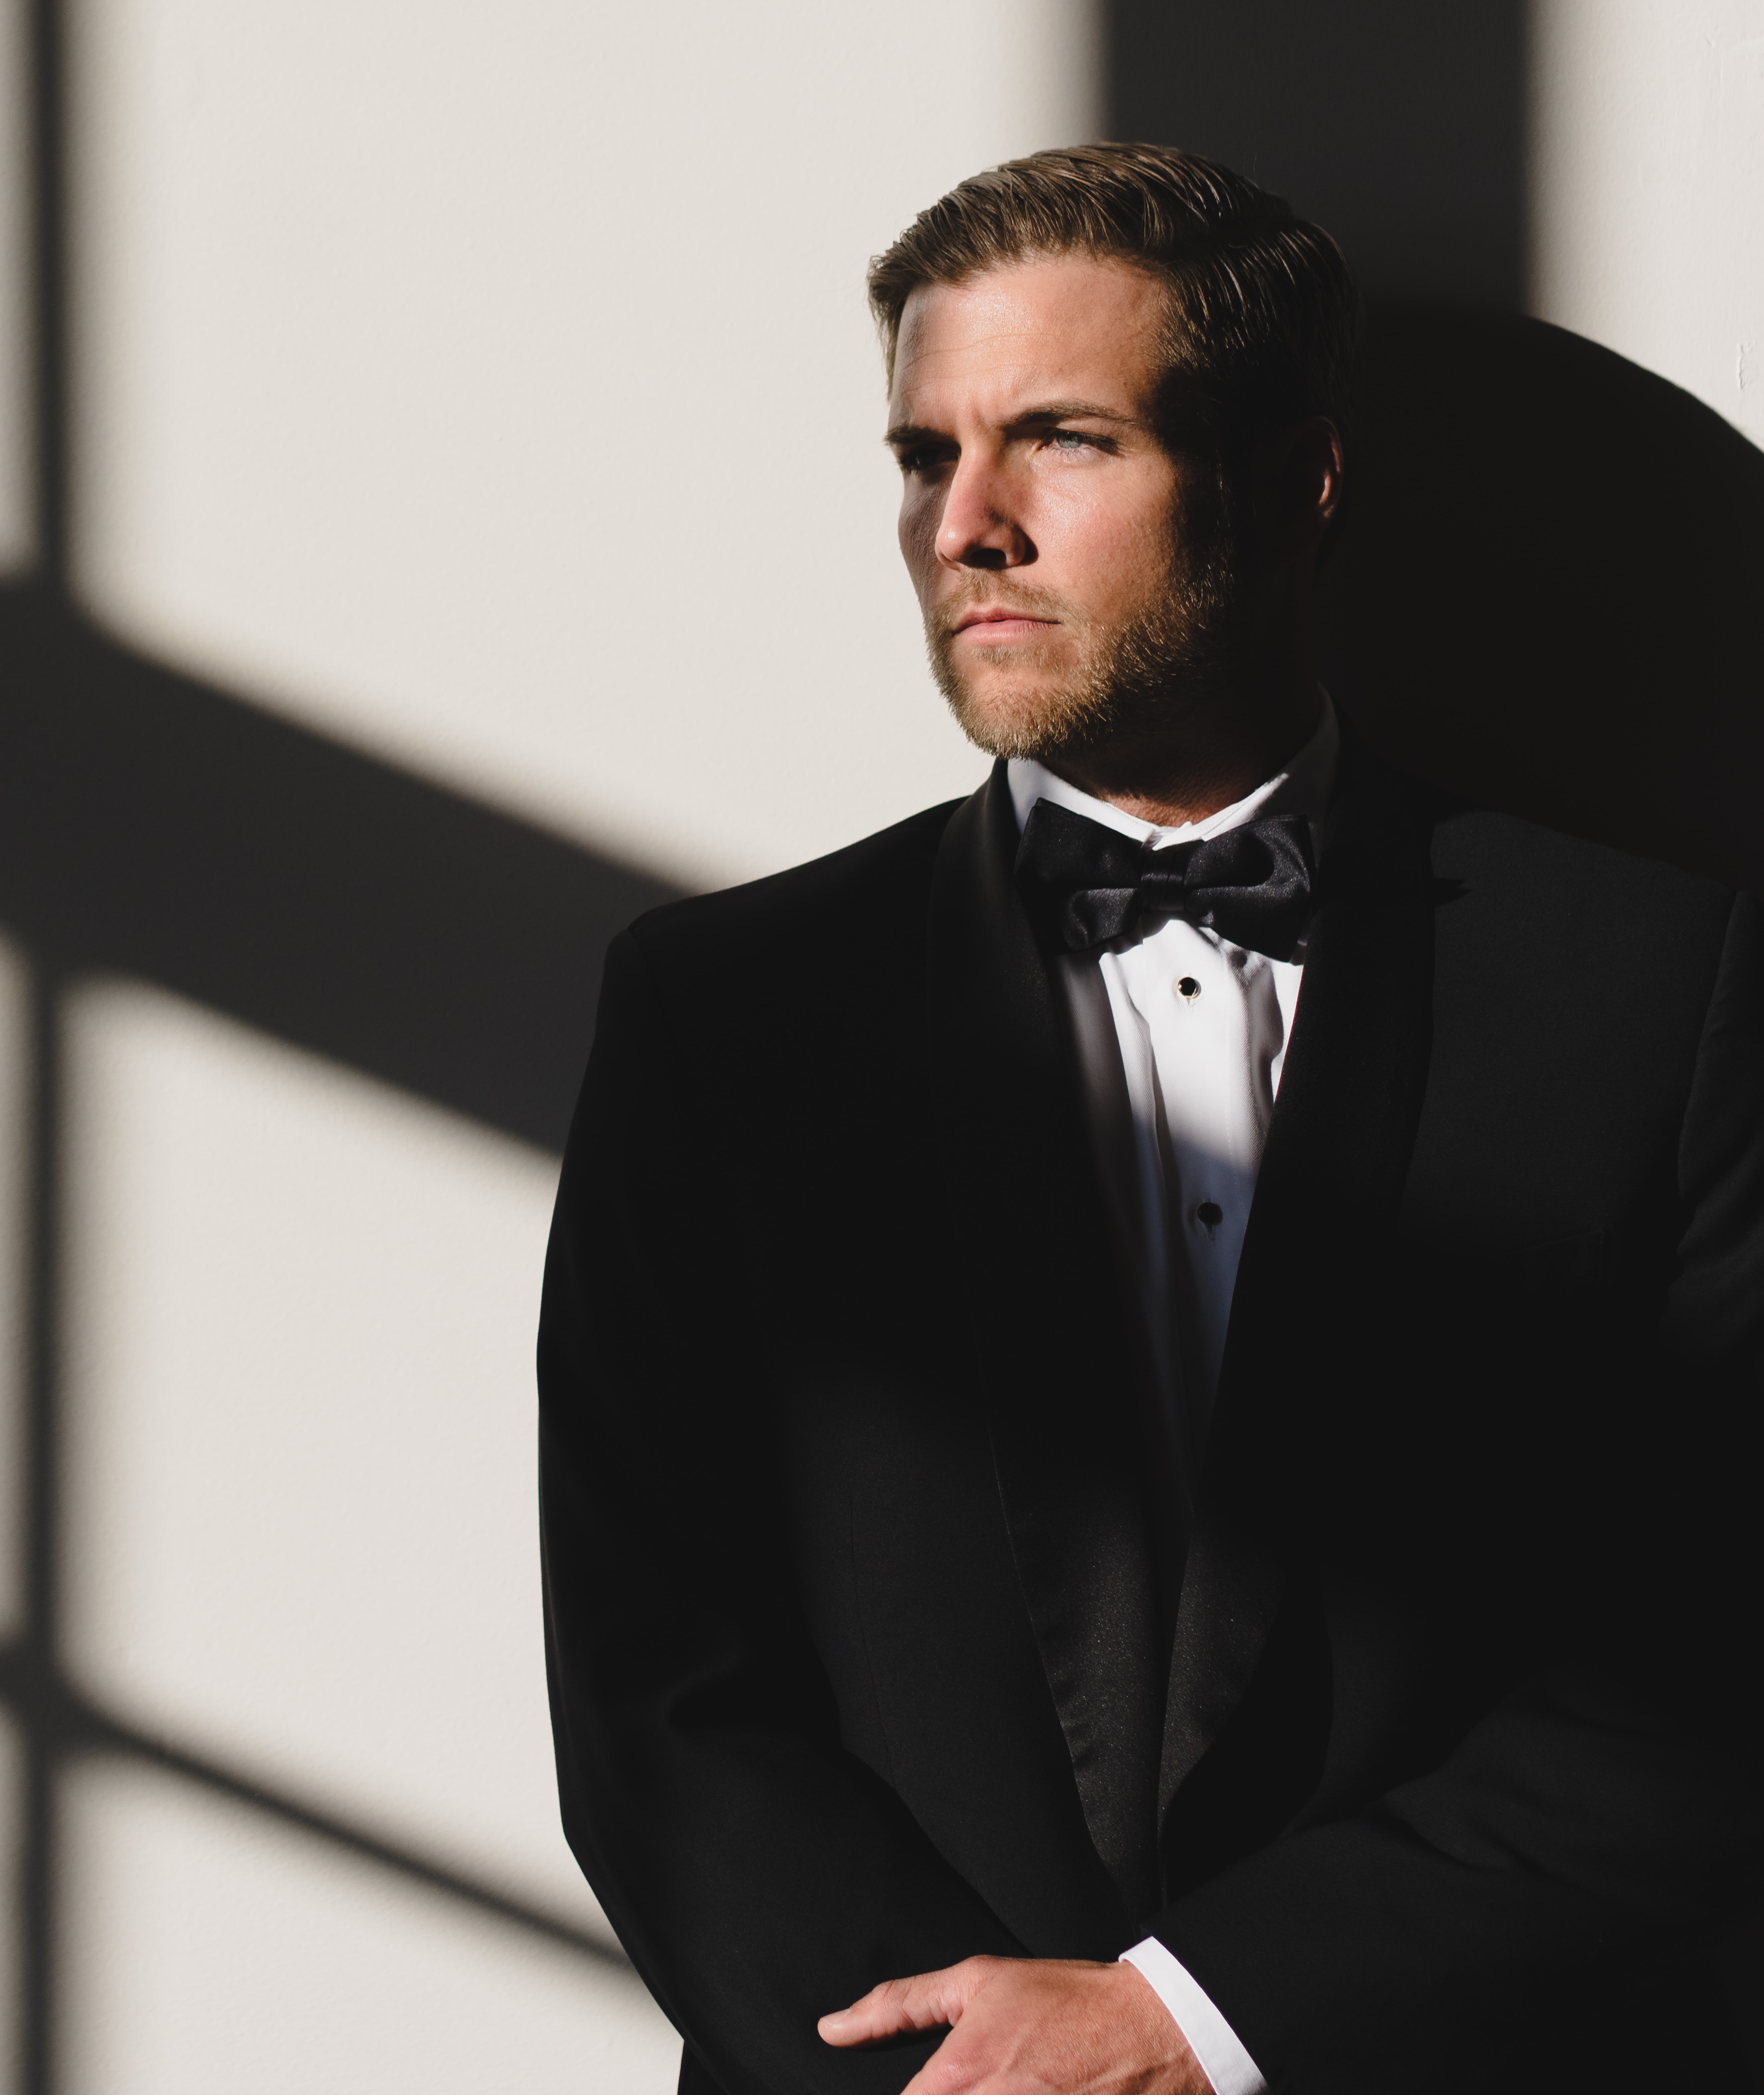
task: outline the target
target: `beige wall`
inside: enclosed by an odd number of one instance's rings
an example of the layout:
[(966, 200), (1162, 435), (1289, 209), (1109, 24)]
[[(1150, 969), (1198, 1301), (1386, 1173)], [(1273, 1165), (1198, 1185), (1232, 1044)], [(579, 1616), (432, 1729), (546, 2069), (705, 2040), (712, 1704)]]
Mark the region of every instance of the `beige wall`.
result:
[(672, 874), (721, 882), (811, 856), (972, 782), (979, 768), (928, 692), (906, 583), (895, 570), (878, 356), (861, 292), (864, 264), (921, 205), (978, 163), (1097, 128), (1091, 20), (1072, 0), (919, 0), (885, 10), (770, 3), (613, 7), (551, 0), (79, 0), (80, 579), (90, 602), (122, 631), (313, 724)]
[(1534, 311), (1671, 379), (1721, 413), (1756, 443), (1764, 443), (1764, 0), (1534, 0), (1531, 133)]
[[(923, 203), (978, 163), (1102, 127), (1100, 30), (1088, 0), (910, 0), (882, 11), (785, 0), (630, 8), (573, 0), (74, 0), (76, 585), (89, 610), (129, 641), (261, 705), (687, 886), (748, 876), (829, 847), (973, 783), (981, 772), (931, 692), (894, 538), (877, 356), (860, 296), (864, 262)], [(66, 1638), (76, 1677), (103, 1707), (154, 1736), (603, 1940), (554, 1820), (538, 1626), (530, 1351), (554, 1160), (137, 982), (86, 982), (68, 1003)], [(629, 1975), (189, 1783), (95, 1757), (68, 1780), (59, 1964), (66, 2095), (490, 2089), (664, 2095), (677, 2045)], [(1535, 309), (1672, 377), (1764, 439), (1764, 0), (1537, 0), (1532, 94)], [(0, 326), (0, 565), (28, 551), (20, 335)], [(0, 1166), (22, 1142), (26, 1082), (18, 969), (0, 952)], [(17, 1325), (18, 1203), (0, 1209), (0, 1307)], [(0, 203), (0, 307), (17, 311), (19, 218)], [(0, 110), (15, 94), (14, 11), (0, 20)], [(20, 1531), (17, 1465), (0, 1421), (0, 1485)], [(0, 1779), (0, 1841), (18, 1831)]]
[[(976, 164), (1098, 128), (1091, 19), (1066, 0), (930, 0), (875, 15), (801, 3), (609, 8), (551, 0), (75, 0), (75, 584), (86, 608), (130, 643), (295, 720), (687, 886), (724, 882), (799, 859), (969, 786), (981, 773), (930, 689), (893, 533), (878, 358), (861, 296), (864, 263), (919, 207)], [(131, 1726), (608, 1942), (557, 1827), (538, 1614), (531, 1351), (555, 1161), (144, 985), (97, 980), (68, 1004), (64, 1643), (77, 1684)], [(177, 1780), (95, 1757), (66, 1784), (59, 1977), (66, 2086), (77, 2095), (513, 2088), (662, 2095), (677, 2071), (677, 2042), (634, 1978)]]

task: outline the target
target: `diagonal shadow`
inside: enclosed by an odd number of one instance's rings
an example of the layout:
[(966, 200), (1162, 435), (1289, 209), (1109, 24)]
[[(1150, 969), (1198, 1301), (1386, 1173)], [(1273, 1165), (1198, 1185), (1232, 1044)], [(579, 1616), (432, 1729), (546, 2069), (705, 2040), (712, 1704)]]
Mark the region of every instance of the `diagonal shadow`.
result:
[(671, 892), (663, 883), (262, 712), (115, 642), (70, 599), (68, 182), (64, 0), (25, 0), (37, 580), (0, 586), (0, 915), (31, 959), (29, 1150), (26, 1175), (24, 1619), (16, 1643), (0, 1654), (0, 1694), (24, 1731), (23, 1845), (13, 1888), (20, 1949), (18, 2083), (22, 2095), (55, 2095), (58, 2035), (68, 2013), (58, 1953), (60, 1776), (70, 1755), (108, 1753), (157, 1767), (499, 1921), (542, 1936), (591, 1962), (629, 1969), (619, 1951), (573, 1924), (350, 1819), (120, 1723), (82, 1697), (61, 1669), (58, 1580), (63, 1548), (60, 1413), (63, 991), (71, 977), (98, 970), (128, 973), (542, 1148), (560, 1149), (589, 1039), (603, 954), (621, 924)]
[(63, 974), (102, 969), (132, 973), (544, 1148), (561, 1149), (590, 1035), (603, 956), (617, 929), (672, 891), (659, 882), (264, 712), (120, 646), (46, 590), (24, 586), (0, 595), (0, 919)]
[(60, 1446), (62, 1000), (69, 976), (103, 969), (133, 974), (538, 1146), (560, 1149), (586, 1048), (604, 947), (622, 922), (669, 892), (661, 883), (263, 713), (116, 643), (70, 602), (68, 152), (63, 0), (26, 0), (32, 361), (37, 581), (0, 586), (0, 912), (32, 960), (29, 1158), (22, 1200), (26, 1222), (25, 1621), (0, 1665), (0, 1693), (24, 1731), (23, 1842), (14, 1890), (20, 1949), (18, 2081), (23, 2095), (54, 2095), (57, 2033), (68, 2011), (57, 1951), (60, 1774), (71, 1753), (111, 1753), (157, 1766), (504, 1923), (536, 1932), (596, 1962), (624, 1964), (619, 1952), (567, 1923), (377, 1832), (120, 1723), (79, 1696), (60, 1667), (58, 1569), (63, 1548)]
[(595, 1963), (629, 1970), (621, 1953), (593, 1933), (371, 1827), (116, 1720), (69, 1683), (60, 1660), (59, 1579), (63, 1548), (60, 1392), (63, 995), (70, 980), (102, 969), (151, 981), (279, 1037), (544, 1148), (560, 1149), (587, 1045), (604, 948), (625, 921), (672, 891), (656, 881), (261, 712), (118, 645), (46, 586), (0, 588), (0, 915), (33, 963), (27, 1252), (26, 1618), (17, 1644), (0, 1655), (0, 1693), (24, 1730), (24, 1845), (15, 1892), (23, 1959), (20, 2082), (24, 2095), (52, 2095), (58, 2084), (54, 2036), (66, 2014), (57, 1952), (61, 1774), (71, 1756), (109, 1753), (155, 1766), (500, 1922), (542, 1936)]
[(528, 1900), (514, 1896), (487, 1878), (466, 1871), (407, 1844), (389, 1840), (362, 1821), (311, 1801), (281, 1787), (258, 1781), (225, 1764), (117, 1718), (63, 1681), (30, 1682), (28, 1653), (13, 1647), (0, 1650), (0, 1700), (15, 1706), (33, 1705), (36, 1731), (59, 1763), (87, 1754), (107, 1753), (124, 1757), (261, 1814), (337, 1850), (594, 1961), (624, 1971), (630, 1968), (621, 1949), (604, 1937)]
[(402, 1842), (117, 1721), (84, 1698), (62, 1672), (58, 1631), (60, 1503), (61, 995), (70, 978), (103, 969), (151, 981), (290, 1042), (547, 1149), (560, 1149), (587, 1045), (604, 948), (625, 921), (672, 891), (657, 882), (254, 708), (118, 645), (47, 587), (0, 588), (0, 917), (33, 958), (27, 1620), (18, 1647), (0, 1657), (0, 1691), (25, 1733), (25, 1841), (17, 1893), (24, 1954), (21, 2082), (27, 2095), (50, 2095), (55, 2085), (59, 1775), (70, 1755), (108, 1752), (158, 1767), (495, 1919), (542, 1936), (594, 1962), (627, 1969), (621, 1953), (595, 1935)]

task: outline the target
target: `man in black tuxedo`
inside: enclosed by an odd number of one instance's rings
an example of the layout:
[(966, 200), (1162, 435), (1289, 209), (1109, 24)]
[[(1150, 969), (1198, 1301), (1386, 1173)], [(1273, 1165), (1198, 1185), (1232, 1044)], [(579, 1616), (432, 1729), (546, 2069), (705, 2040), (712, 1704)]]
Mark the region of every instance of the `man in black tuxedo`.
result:
[(1757, 1895), (1764, 1824), (1754, 1687), (1758, 1567), (1747, 1436), (1764, 1358), (1764, 960), (1755, 906), (1717, 884), (1451, 803), (1389, 773), (1335, 716), (1311, 661), (1311, 578), (1351, 470), (1355, 292), (1328, 238), (1230, 172), (1162, 148), (1043, 154), (960, 185), (872, 267), (904, 490), (901, 533), (940, 682), (968, 733), (999, 760), (979, 792), (778, 878), (654, 912), (616, 942), (557, 1204), (540, 1343), (547, 1626), (564, 1817), (573, 1845), (635, 1964), (686, 2041), (682, 2088), (737, 2095), (993, 2095), (1745, 2084), (1718, 1963), (1722, 1933)]

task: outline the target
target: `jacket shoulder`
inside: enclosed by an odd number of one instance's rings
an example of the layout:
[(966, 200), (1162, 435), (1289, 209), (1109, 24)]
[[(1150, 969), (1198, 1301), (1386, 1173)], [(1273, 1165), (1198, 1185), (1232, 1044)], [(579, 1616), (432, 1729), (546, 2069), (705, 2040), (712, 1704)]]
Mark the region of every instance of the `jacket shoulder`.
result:
[(872, 936), (883, 922), (908, 923), (922, 933), (934, 863), (944, 830), (961, 801), (953, 800), (931, 808), (823, 857), (751, 882), (663, 904), (635, 920), (626, 934), (652, 969), (669, 975), (682, 966), (721, 969), (760, 961), (766, 954), (786, 949), (801, 956), (806, 943), (837, 931), (842, 939)]
[(1349, 720), (1343, 720), (1343, 800), (1378, 811), (1380, 827), (1394, 817), (1396, 830), (1429, 834), (1433, 872), (1441, 884), (1477, 894), (1486, 904), (1515, 904), (1548, 913), (1565, 907), (1597, 917), (1636, 909), (1724, 926), (1736, 905), (1736, 890), (1722, 882), (1669, 862), (1470, 800), (1444, 786), (1426, 780), (1370, 747)]
[(1433, 863), (1436, 875), (1495, 904), (1524, 912), (1541, 930), (1547, 925), (1588, 938), (1605, 927), (1632, 939), (1647, 926), (1693, 935), (1701, 928), (1718, 942), (1735, 905), (1736, 890), (1718, 880), (1631, 851), (1584, 838), (1517, 816), (1475, 807), (1448, 804), (1438, 809), (1434, 825)]

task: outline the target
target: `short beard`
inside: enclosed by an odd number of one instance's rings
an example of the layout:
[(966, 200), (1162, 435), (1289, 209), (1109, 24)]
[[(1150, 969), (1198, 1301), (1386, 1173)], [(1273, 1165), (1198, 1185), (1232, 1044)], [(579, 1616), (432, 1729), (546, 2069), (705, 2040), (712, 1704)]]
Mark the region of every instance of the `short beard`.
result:
[[(977, 570), (959, 598), (939, 607), (937, 621), (926, 622), (931, 673), (959, 725), (971, 743), (994, 757), (1032, 759), (1049, 764), (1117, 745), (1159, 741), (1226, 700), (1247, 651), (1252, 616), (1229, 502), (1222, 499), (1199, 545), (1170, 534), (1163, 577), (1135, 615), (1114, 625), (1100, 625), (1053, 593), (1017, 584), (1006, 573)], [(965, 680), (956, 656), (956, 621), (982, 603), (1056, 620), (1079, 646), (1081, 660), (1004, 712), (988, 706)], [(1034, 646), (968, 651), (1026, 671), (1039, 666)]]

